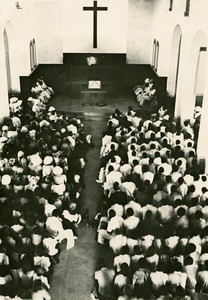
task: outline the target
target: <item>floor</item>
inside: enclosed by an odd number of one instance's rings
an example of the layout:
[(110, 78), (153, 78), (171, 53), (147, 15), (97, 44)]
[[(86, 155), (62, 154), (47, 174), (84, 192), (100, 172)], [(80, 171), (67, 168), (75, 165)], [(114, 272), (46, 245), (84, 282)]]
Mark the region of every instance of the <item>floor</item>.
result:
[[(60, 111), (66, 112), (70, 112), (76, 113), (80, 115), (96, 116), (100, 116), (104, 115), (108, 116), (117, 108), (118, 108), (122, 111), (126, 111), (129, 105), (130, 105), (136, 108), (137, 106), (133, 94), (125, 94), (121, 95), (117, 98), (110, 98), (106, 96), (106, 97), (103, 101), (104, 105), (103, 106), (99, 106), (99, 100), (96, 98), (94, 96), (90, 102), (94, 104), (92, 105), (88, 105), (91, 103), (86, 103), (84, 99), (80, 98), (73, 98), (71, 97), (69, 92), (66, 92), (66, 93), (62, 95), (58, 95), (52, 100), (51, 104)], [(87, 105), (82, 105), (85, 104)]]
[[(93, 286), (93, 275), (99, 261), (104, 257), (107, 261), (112, 262), (112, 254), (110, 250), (98, 245), (95, 239), (96, 230), (87, 226), (93, 222), (95, 216), (99, 210), (101, 202), (102, 187), (95, 181), (98, 174), (100, 162), (99, 155), (102, 133), (106, 126), (107, 117), (101, 116), (82, 115), (81, 118), (85, 127), (85, 132), (92, 134), (95, 147), (89, 150), (87, 156), (87, 161), (84, 178), (86, 187), (83, 191), (83, 195), (80, 201), (80, 210), (84, 218), (82, 223), (80, 224), (78, 232), (79, 237), (76, 242), (75, 247), (69, 250), (62, 250), (60, 257), (60, 263), (55, 266), (55, 270), (52, 279), (50, 292), (53, 300), (85, 300), (90, 299), (90, 293)], [(52, 104), (59, 109), (60, 106), (63, 111), (63, 106), (57, 105), (58, 102), (56, 98), (56, 104)]]

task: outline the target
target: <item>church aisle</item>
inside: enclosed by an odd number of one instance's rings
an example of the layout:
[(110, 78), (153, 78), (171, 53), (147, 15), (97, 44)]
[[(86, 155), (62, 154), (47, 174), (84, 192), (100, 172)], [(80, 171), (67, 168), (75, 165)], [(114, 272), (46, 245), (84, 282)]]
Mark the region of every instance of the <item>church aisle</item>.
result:
[(75, 247), (69, 250), (62, 250), (60, 257), (60, 263), (55, 266), (55, 269), (51, 284), (51, 291), (52, 300), (86, 300), (90, 299), (90, 293), (92, 288), (94, 271), (96, 267), (96, 263), (104, 256), (108, 256), (111, 262), (111, 252), (99, 246), (95, 239), (95, 230), (86, 226), (86, 223), (93, 221), (94, 217), (99, 210), (99, 206), (102, 202), (100, 196), (103, 189), (96, 182), (96, 178), (98, 173), (100, 162), (99, 158), (100, 144), (103, 130), (106, 126), (106, 120), (102, 117), (88, 117), (82, 120), (85, 126), (85, 132), (91, 133), (96, 147), (88, 151), (87, 158), (88, 162), (87, 162), (84, 176), (86, 187), (83, 191), (83, 195), (80, 201), (80, 212), (85, 215), (83, 220), (78, 229), (79, 238), (76, 242)]

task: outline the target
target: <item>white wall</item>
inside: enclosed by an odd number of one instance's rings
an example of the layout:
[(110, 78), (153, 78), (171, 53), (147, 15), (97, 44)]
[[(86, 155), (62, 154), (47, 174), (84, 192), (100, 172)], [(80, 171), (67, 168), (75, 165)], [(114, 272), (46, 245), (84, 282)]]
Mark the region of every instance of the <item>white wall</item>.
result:
[(37, 50), (37, 55), (38, 63), (57, 64), (62, 63), (63, 59), (63, 49), (62, 26), (62, 14), (61, 1), (56, 1), (50, 0), (52, 1), (35, 1), (34, 6), (33, 18), (36, 20), (35, 25), (35, 38)]
[(0, 120), (1, 122), (3, 118), (9, 115), (9, 111), (8, 100), (9, 102), (8, 96), (7, 79), (6, 66), (5, 55), (4, 40), (3, 31), (1, 31), (0, 34), (0, 67), (1, 65), (0, 72), (0, 79), (1, 77), (0, 84)]
[(127, 47), (127, 59), (128, 63), (133, 64), (151, 64), (151, 47), (152, 33), (153, 11), (153, 0), (129, 0), (128, 15), (128, 24)]
[(191, 0), (190, 13), (189, 17), (185, 17), (184, 14), (186, 4), (186, 0), (173, 0), (173, 10), (169, 12), (169, 0), (154, 0), (154, 11), (153, 24), (152, 45), (154, 38), (160, 42), (160, 50), (158, 70), (157, 73), (161, 76), (168, 76), (169, 71), (169, 67), (171, 47), (171, 43), (175, 27), (179, 24), (181, 28), (182, 32), (182, 41), (184, 37), (186, 41), (185, 48), (186, 46), (186, 54), (189, 49), (194, 36), (198, 30), (202, 30), (208, 34), (207, 20), (208, 2), (207, 0)]
[(93, 1), (79, 0), (73, 1), (63, 0), (63, 52), (66, 53), (126, 53), (127, 24), (127, 0), (98, 0), (97, 2), (98, 6), (104, 7), (108, 7), (108, 11), (98, 11), (97, 21), (98, 19), (98, 49), (93, 48), (93, 11), (84, 11), (82, 7), (93, 7)]

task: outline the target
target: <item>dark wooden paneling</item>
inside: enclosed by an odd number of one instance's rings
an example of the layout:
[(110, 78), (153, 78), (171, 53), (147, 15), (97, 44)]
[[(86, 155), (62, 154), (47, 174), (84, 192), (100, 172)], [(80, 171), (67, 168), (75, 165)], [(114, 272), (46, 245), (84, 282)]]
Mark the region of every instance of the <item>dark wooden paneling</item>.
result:
[(129, 93), (132, 92), (133, 87), (139, 84), (143, 84), (145, 79), (148, 78), (153, 79), (157, 90), (157, 97), (161, 104), (165, 102), (166, 96), (167, 77), (160, 77), (155, 73), (150, 65), (128, 65), (120, 66), (119, 88), (121, 92)]
[(65, 76), (64, 67), (62, 64), (40, 64), (42, 65), (38, 65), (36, 69), (28, 76), (20, 76), (20, 82), (21, 90), (24, 96), (25, 97), (26, 97), (30, 96), (30, 92), (31, 88), (36, 82), (36, 80), (42, 76), (43, 76), (44, 80), (48, 86), (52, 86), (53, 88), (56, 92), (60, 92), (64, 86), (66, 80)]
[[(118, 91), (121, 93), (131, 93), (134, 86), (138, 84), (142, 84), (147, 77), (153, 79), (157, 90), (157, 97), (162, 104), (166, 99), (166, 91), (167, 77), (158, 77), (151, 67), (150, 65), (137, 65), (125, 64), (125, 55), (121, 54), (108, 54), (104, 55), (106, 64), (102, 64), (95, 66), (88, 67), (85, 60), (88, 54), (64, 54), (64, 64), (60, 65), (56, 64), (50, 65), (43, 64), (38, 66), (30, 76), (23, 76), (20, 78), (21, 86), (21, 90), (26, 98), (30, 93), (31, 87), (41, 75), (43, 76), (46, 84), (53, 87), (56, 93), (60, 93), (63, 92), (71, 87), (71, 95), (81, 97), (81, 90), (87, 88), (87, 84), (89, 80), (101, 80), (103, 89), (106, 89), (111, 96), (118, 96)], [(83, 61), (83, 65), (79, 64), (74, 62), (80, 62)], [(117, 64), (119, 60), (121, 64)], [(101, 53), (99, 57), (102, 57)]]
[(101, 65), (119, 65), (126, 64), (126, 54), (107, 54), (87, 53), (64, 53), (64, 65), (83, 65), (81, 66), (87, 65), (86, 60), (86, 58), (90, 56), (90, 55), (95, 56), (98, 60), (98, 64)]
[(71, 94), (76, 97), (80, 97), (81, 96), (81, 92), (82, 90), (87, 88), (88, 82), (90, 80), (100, 80), (102, 85), (102, 89), (106, 90), (110, 96), (111, 95), (118, 97), (117, 96), (118, 92), (119, 80), (119, 66), (115, 65), (108, 65), (86, 66), (72, 65), (71, 68)]

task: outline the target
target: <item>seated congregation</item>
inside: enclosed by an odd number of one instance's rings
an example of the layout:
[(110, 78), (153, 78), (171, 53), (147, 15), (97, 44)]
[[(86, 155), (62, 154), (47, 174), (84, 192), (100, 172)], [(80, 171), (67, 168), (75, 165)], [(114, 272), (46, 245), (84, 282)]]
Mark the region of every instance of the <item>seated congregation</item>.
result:
[(196, 145), (194, 137), (196, 129), (194, 120), (184, 122), (179, 126), (162, 106), (156, 114), (144, 119), (130, 107), (126, 115), (117, 109), (107, 122), (107, 129), (103, 135), (100, 154), (101, 160), (101, 166), (97, 182), (102, 183), (104, 196), (102, 211), (96, 216), (98, 222), (97, 241), (103, 247), (109, 247), (112, 251), (114, 259), (109, 262), (106, 258), (100, 269), (95, 270), (95, 284), (91, 295), (92, 299), (124, 300), (149, 299), (208, 299), (196, 297), (208, 293), (208, 178), (204, 173), (195, 151)]
[(139, 107), (152, 105), (156, 103), (156, 89), (153, 82), (153, 79), (146, 78), (143, 85), (138, 85), (133, 88), (133, 91), (136, 96), (136, 100), (139, 106)]
[(59, 262), (59, 255), (63, 246), (62, 241), (66, 240), (66, 249), (72, 248), (77, 238), (77, 227), (81, 220), (81, 216), (77, 211), (77, 203), (82, 192), (83, 184), (83, 176), (86, 152), (89, 147), (90, 139), (84, 135), (84, 126), (78, 118), (69, 118), (63, 115), (59, 116), (54, 107), (50, 106), (50, 100), (54, 93), (52, 88), (46, 86), (42, 78), (32, 87), (31, 95), (25, 103), (16, 97), (10, 98), (10, 105), (11, 117), (4, 120), (1, 126), (0, 135), (0, 269), (0, 300), (18, 299), (48, 300), (52, 298), (49, 293), (51, 277), (53, 273), (54, 265)]

